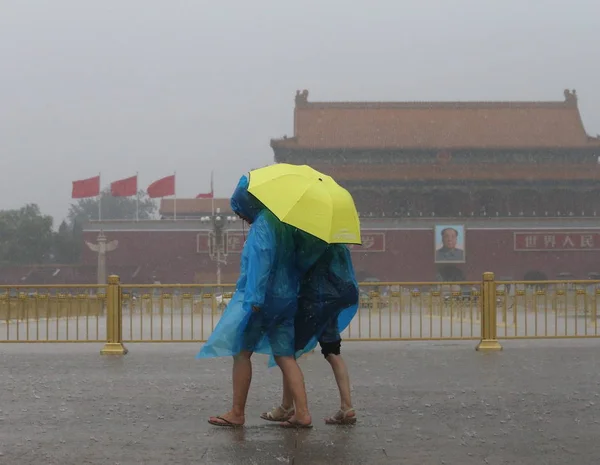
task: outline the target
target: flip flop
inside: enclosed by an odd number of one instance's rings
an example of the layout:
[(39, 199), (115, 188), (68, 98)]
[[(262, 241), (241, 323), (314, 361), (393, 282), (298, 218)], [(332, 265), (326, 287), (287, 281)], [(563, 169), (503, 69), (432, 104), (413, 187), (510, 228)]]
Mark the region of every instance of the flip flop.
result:
[(310, 424), (302, 424), (294, 421), (294, 422), (287, 420), (284, 422), (280, 423), (281, 428), (292, 429), (312, 429), (314, 425)]
[(348, 416), (351, 413), (355, 412), (354, 408), (346, 410), (340, 410), (333, 416), (325, 419), (325, 423), (328, 425), (352, 425), (356, 424), (357, 420), (356, 415)]
[[(215, 416), (217, 417), (213, 417), (209, 418), (208, 423), (212, 425), (222, 427), (239, 428), (244, 426), (243, 424), (239, 424), (233, 423), (220, 416)], [(220, 420), (218, 421), (213, 420), (213, 418), (217, 420)]]
[[(260, 415), (260, 418), (267, 421), (277, 422), (281, 422), (289, 420), (294, 414), (295, 410), (293, 406), (289, 409), (285, 409), (285, 408), (281, 406), (273, 409), (269, 412), (265, 412)], [(284, 413), (281, 415), (276, 415), (280, 411)]]

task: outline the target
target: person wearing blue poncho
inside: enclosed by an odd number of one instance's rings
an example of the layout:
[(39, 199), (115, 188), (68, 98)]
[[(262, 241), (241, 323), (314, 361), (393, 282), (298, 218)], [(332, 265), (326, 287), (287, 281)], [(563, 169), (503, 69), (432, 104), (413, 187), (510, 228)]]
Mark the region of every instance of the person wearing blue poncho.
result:
[(278, 220), (261, 202), (248, 192), (248, 177), (242, 176), (231, 198), (232, 210), (251, 225), (241, 256), (240, 276), (236, 284), (236, 291), (210, 338), (198, 354), (198, 358), (233, 356), (233, 408), (224, 415), (209, 418), (209, 423), (218, 426), (242, 426), (245, 421), (245, 408), (252, 375), (251, 355), (255, 352), (273, 355), (284, 376), (289, 382), (296, 411), (293, 427), (311, 427), (311, 419), (308, 408), (303, 376), (294, 356), (294, 320), (297, 308), (300, 274), (295, 264), (294, 228)]
[[(323, 356), (331, 365), (339, 389), (341, 404), (340, 410), (333, 416), (325, 420), (327, 424), (355, 424), (356, 415), (352, 405), (348, 369), (341, 355), (341, 332), (346, 328), (358, 310), (358, 288), (349, 250), (345, 245), (339, 244), (327, 245), (323, 242), (299, 231), (296, 235), (297, 264), (303, 275), (300, 286), (298, 310), (295, 320), (295, 345), (297, 357), (313, 349), (318, 339)], [(270, 421), (293, 421), (295, 410), (290, 386), (284, 376), (283, 391), (283, 399), (280, 406), (262, 414), (260, 418)]]

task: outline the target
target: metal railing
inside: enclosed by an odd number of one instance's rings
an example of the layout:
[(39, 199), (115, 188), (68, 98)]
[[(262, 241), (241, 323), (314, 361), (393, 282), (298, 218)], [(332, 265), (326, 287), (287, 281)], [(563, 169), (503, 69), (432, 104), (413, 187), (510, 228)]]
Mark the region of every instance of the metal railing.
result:
[[(484, 273), (482, 281), (457, 283), (417, 282), (412, 283), (380, 282), (360, 283), (359, 311), (342, 336), (347, 341), (439, 340), (479, 340), (478, 350), (501, 350), (498, 339), (530, 338), (573, 338), (598, 337), (598, 307), (600, 303), (600, 281), (495, 281), (493, 273)], [(0, 286), (0, 342), (105, 342), (102, 354), (126, 354), (124, 343), (155, 342), (205, 342), (212, 332), (233, 294), (233, 285), (121, 285), (117, 276), (110, 276), (106, 286)]]
[(360, 283), (361, 295), (357, 315), (341, 336), (347, 340), (429, 340), (452, 339), (480, 339), (481, 297), (481, 282), (450, 283), (428, 282), (401, 283), (393, 282), (379, 282), (377, 283)]
[(60, 286), (0, 286), (0, 342), (106, 342), (107, 286), (82, 285)]
[[(361, 295), (359, 309), (356, 316), (342, 336), (347, 340), (398, 340), (449, 339), (480, 339), (479, 328), (480, 311), (479, 307), (480, 283), (474, 282), (451, 286), (438, 283), (411, 283), (408, 287), (403, 284), (391, 283), (366, 283), (361, 285)], [(167, 285), (157, 286), (148, 285), (144, 286), (121, 286), (123, 293), (123, 342), (204, 342), (212, 332), (234, 291), (233, 286), (199, 285)]]
[(502, 339), (533, 338), (553, 338), (598, 337), (598, 306), (600, 302), (600, 282), (588, 280), (575, 280), (571, 281), (545, 281), (513, 282), (499, 281), (495, 282), (495, 295), (497, 322), (497, 336)]
[(233, 295), (234, 285), (140, 285), (136, 286), (124, 285), (122, 289), (122, 308), (123, 342), (203, 342), (207, 340), (215, 327), (227, 304)]

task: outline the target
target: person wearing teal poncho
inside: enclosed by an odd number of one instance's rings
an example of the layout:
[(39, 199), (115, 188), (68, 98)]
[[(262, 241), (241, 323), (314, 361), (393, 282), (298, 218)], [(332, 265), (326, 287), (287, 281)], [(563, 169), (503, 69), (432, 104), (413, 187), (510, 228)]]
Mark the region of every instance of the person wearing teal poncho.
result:
[[(352, 405), (349, 378), (347, 367), (341, 355), (341, 333), (348, 325), (358, 310), (358, 285), (356, 281), (350, 253), (347, 247), (341, 244), (327, 245), (322, 241), (299, 231), (295, 236), (297, 252), (297, 264), (303, 275), (300, 286), (298, 310), (295, 320), (295, 338), (296, 358), (313, 349), (318, 341), (323, 355), (332, 367), (339, 389), (341, 404), (340, 410), (334, 415), (326, 420), (326, 424), (355, 424), (356, 415)], [(284, 377), (283, 399), (280, 406), (262, 414), (260, 418), (270, 421), (293, 421), (295, 412), (291, 388)]]
[(240, 276), (236, 284), (236, 291), (210, 338), (198, 354), (198, 358), (226, 356), (233, 356), (233, 407), (226, 414), (208, 419), (210, 423), (217, 426), (242, 426), (245, 421), (245, 407), (252, 376), (251, 356), (255, 352), (273, 355), (284, 376), (288, 380), (296, 408), (295, 421), (289, 426), (302, 427), (311, 427), (311, 419), (308, 408), (303, 376), (294, 356), (294, 319), (296, 314), (300, 274), (295, 264), (294, 228), (281, 222), (257, 199), (248, 192), (248, 177), (242, 176), (231, 198), (231, 206), (234, 212), (251, 225), (241, 256)]

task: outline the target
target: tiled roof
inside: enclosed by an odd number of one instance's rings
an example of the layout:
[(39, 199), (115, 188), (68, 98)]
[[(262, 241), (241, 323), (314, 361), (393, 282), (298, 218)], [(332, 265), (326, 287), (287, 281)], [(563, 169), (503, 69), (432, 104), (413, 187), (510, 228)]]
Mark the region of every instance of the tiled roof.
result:
[[(176, 205), (176, 214), (183, 216), (192, 214), (196, 215), (201, 213), (208, 214), (212, 213), (212, 199), (185, 199), (162, 199), (160, 205), (159, 213), (162, 215), (174, 215)], [(215, 198), (214, 202), (215, 210), (220, 207), (221, 213), (232, 213), (229, 198)]]
[(565, 90), (565, 101), (546, 102), (308, 102), (308, 92), (297, 93), (293, 137), (271, 140), (272, 148), (345, 149), (376, 149), (399, 148), (415, 149), (506, 148), (572, 148), (600, 146), (600, 139), (590, 137), (586, 134), (580, 115), (575, 91)]
[(599, 165), (581, 164), (573, 164), (569, 166), (550, 164), (536, 164), (534, 169), (507, 164), (479, 164), (475, 163), (465, 164), (452, 164), (444, 165), (435, 163), (429, 164), (367, 164), (345, 164), (341, 165), (324, 164), (320, 165), (313, 165), (314, 168), (333, 177), (338, 181), (384, 181), (388, 180), (399, 181), (435, 181), (495, 180), (500, 181), (514, 180), (529, 181), (589, 181), (593, 180), (600, 181), (600, 169)]

